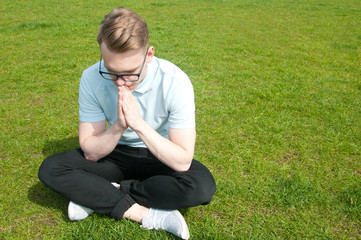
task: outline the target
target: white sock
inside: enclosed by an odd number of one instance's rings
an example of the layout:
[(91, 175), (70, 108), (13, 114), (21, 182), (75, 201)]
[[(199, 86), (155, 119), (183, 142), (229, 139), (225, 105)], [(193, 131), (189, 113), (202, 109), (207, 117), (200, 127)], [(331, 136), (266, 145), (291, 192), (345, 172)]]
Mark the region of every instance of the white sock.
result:
[(142, 223), (142, 227), (148, 229), (155, 229), (159, 230), (160, 229), (174, 234), (179, 237), (183, 239), (189, 239), (190, 235), (187, 225), (183, 217), (178, 210), (165, 210), (155, 209), (151, 208), (148, 215), (143, 218)]

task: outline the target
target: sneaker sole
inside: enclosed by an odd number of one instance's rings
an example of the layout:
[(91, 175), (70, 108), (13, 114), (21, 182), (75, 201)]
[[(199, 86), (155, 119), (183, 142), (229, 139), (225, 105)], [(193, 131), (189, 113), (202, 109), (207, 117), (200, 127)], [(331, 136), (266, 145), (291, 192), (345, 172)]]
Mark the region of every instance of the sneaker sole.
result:
[(184, 218), (181, 213), (177, 210), (176, 209), (176, 213), (175, 211), (177, 217), (181, 220), (182, 227), (183, 231), (181, 232), (185, 234), (182, 234), (181, 238), (187, 240), (189, 239), (190, 235), (188, 227), (184, 219)]

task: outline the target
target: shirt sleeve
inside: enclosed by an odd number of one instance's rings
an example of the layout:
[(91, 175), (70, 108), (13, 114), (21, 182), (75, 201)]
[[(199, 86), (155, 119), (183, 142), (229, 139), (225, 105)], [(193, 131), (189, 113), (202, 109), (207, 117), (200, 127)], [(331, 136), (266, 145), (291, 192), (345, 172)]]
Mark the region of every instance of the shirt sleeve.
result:
[(90, 80), (87, 76), (86, 72), (83, 72), (82, 76), (80, 80), (79, 93), (79, 120), (85, 122), (97, 122), (102, 121), (106, 119), (105, 116), (104, 112), (100, 105), (94, 92), (94, 89)]
[(183, 129), (195, 128), (195, 109), (194, 94), (193, 87), (189, 78), (184, 72), (180, 71), (176, 74), (176, 78), (169, 92), (169, 105), (168, 109), (169, 113), (169, 117), (168, 119), (170, 128)]

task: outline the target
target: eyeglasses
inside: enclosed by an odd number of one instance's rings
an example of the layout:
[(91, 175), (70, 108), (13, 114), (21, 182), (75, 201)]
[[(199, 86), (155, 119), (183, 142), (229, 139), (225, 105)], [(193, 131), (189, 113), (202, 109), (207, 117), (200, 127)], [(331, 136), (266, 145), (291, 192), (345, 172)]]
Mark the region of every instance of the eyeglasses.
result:
[(140, 71), (139, 74), (118, 74), (101, 71), (101, 67), (102, 55), (101, 56), (99, 64), (99, 73), (104, 79), (114, 81), (118, 80), (120, 77), (123, 81), (128, 82), (134, 82), (138, 81), (144, 67), (148, 51), (147, 51)]

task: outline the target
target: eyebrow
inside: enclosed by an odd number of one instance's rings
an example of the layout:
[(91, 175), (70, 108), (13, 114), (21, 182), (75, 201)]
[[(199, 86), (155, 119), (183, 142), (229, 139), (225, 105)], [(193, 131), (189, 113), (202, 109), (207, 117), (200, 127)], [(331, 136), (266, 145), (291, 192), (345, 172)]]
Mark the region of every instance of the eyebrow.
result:
[[(115, 71), (112, 69), (106, 66), (105, 63), (104, 64), (105, 68), (109, 71), (115, 73), (126, 73), (124, 74), (129, 73), (133, 73), (138, 69), (140, 68), (138, 67), (137, 67), (133, 69), (128, 70), (120, 72), (119, 71)], [(104, 60), (102, 61), (104, 62)]]

